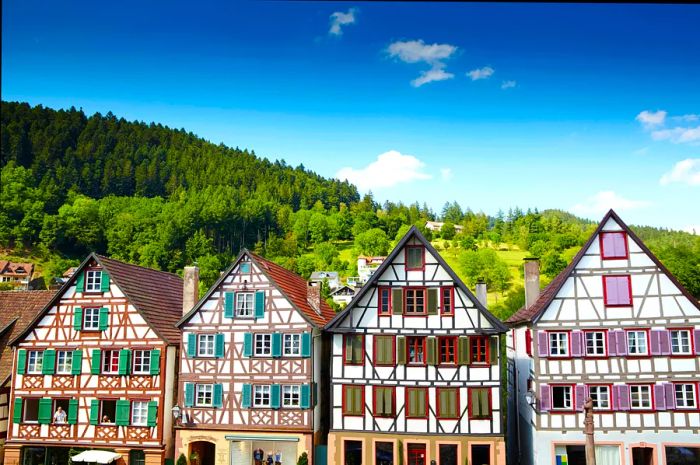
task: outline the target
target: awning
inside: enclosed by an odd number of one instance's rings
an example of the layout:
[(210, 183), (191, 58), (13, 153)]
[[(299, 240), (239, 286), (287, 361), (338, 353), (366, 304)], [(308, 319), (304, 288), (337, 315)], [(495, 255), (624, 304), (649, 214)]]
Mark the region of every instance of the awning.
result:
[(120, 454), (114, 452), (101, 450), (90, 450), (79, 453), (71, 458), (72, 462), (77, 463), (92, 463), (103, 464), (105, 465), (110, 464), (120, 458), (122, 458)]

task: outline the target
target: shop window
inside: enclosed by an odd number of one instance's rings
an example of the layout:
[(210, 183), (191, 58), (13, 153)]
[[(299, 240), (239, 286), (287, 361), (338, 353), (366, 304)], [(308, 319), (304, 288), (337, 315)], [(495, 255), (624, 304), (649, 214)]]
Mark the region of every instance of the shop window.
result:
[[(451, 444), (439, 444), (439, 465), (458, 465), (458, 451), (457, 445)], [(472, 463), (478, 463), (477, 461)]]
[(145, 465), (145, 452), (142, 450), (131, 450), (129, 453), (129, 465)]
[(393, 443), (389, 442), (375, 442), (375, 465), (394, 465), (394, 456)]
[(427, 465), (426, 456), (426, 444), (409, 444), (407, 445), (408, 465)]
[(362, 441), (345, 440), (344, 443), (344, 461), (343, 465), (362, 465)]
[(471, 445), (471, 464), (487, 465), (491, 465), (491, 452), (490, 445)]
[(700, 447), (685, 447), (677, 446), (673, 447), (669, 446), (665, 448), (667, 465), (697, 465), (700, 461)]

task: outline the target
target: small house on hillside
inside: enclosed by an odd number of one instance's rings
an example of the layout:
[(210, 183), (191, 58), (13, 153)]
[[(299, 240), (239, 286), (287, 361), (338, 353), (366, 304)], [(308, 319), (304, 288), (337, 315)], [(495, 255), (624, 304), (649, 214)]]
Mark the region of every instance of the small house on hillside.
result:
[(0, 260), (0, 283), (9, 283), (14, 289), (29, 290), (30, 288), (30, 283), (34, 270), (34, 265), (31, 263), (27, 263), (13, 262), (4, 260)]

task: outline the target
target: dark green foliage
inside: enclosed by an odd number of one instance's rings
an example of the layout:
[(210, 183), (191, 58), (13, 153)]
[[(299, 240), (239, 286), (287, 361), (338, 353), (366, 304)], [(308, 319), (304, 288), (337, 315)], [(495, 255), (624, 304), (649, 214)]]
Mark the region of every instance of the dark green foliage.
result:
[(308, 460), (308, 456), (306, 452), (303, 452), (299, 457), (297, 463), (297, 465), (308, 465), (309, 461)]
[(377, 256), (386, 255), (390, 245), (386, 233), (382, 230), (378, 228), (374, 228), (367, 231), (362, 232), (355, 236), (355, 248), (358, 254), (361, 254), (373, 256)]
[(187, 460), (184, 454), (181, 453), (177, 460), (176, 465), (187, 465)]
[(479, 279), (483, 279), (489, 289), (494, 289), (502, 293), (502, 294), (510, 288), (512, 284), (512, 279), (508, 266), (503, 260), (499, 258), (495, 250), (485, 248), (477, 250), (466, 250), (460, 253), (458, 259), (461, 270), (465, 277), (465, 281), (470, 287), (474, 287), (476, 283)]

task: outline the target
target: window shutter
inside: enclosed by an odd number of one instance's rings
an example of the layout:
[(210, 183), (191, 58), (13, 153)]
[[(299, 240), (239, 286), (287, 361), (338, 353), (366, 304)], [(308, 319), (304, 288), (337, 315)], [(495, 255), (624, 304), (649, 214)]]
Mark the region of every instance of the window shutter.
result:
[(219, 383), (220, 384), (214, 384), (213, 387), (213, 407), (217, 408), (221, 408), (223, 405), (223, 385)]
[(427, 338), (426, 350), (427, 348), (427, 355), (426, 360), (428, 365), (437, 365), (437, 337), (431, 336)]
[(53, 375), (55, 371), (55, 363), (56, 353), (54, 349), (48, 349), (43, 352), (42, 374), (49, 375)]
[(656, 410), (662, 411), (666, 410), (666, 399), (665, 388), (664, 384), (654, 384), (654, 398), (655, 402)]
[(460, 336), (458, 339), (458, 352), (457, 356), (459, 365), (465, 365), (469, 363), (469, 358), (468, 349), (469, 341), (468, 337), (464, 336)]
[(278, 384), (272, 384), (270, 388), (270, 407), (274, 409), (279, 409), (281, 404), (281, 386)]
[(537, 331), (538, 339), (538, 357), (547, 357), (549, 354), (549, 343), (548, 334), (544, 331)]
[(160, 358), (161, 352), (157, 349), (151, 350), (150, 355), (150, 375), (158, 375), (160, 372)]
[(73, 324), (73, 329), (76, 331), (81, 331), (82, 329), (83, 311), (82, 307), (75, 307), (74, 309)]
[(392, 290), (392, 298), (391, 302), (392, 308), (392, 313), (398, 315), (403, 314), (403, 288), (396, 288)]
[(255, 319), (264, 318), (265, 304), (265, 295), (264, 291), (256, 291), (255, 296)]
[(231, 292), (224, 292), (224, 317), (229, 318), (234, 318), (234, 309), (235, 293)]
[(397, 336), (396, 340), (397, 346), (397, 363), (406, 365), (407, 361), (406, 339), (404, 336)]
[(311, 386), (308, 384), (303, 384), (300, 388), (300, 407), (303, 409), (307, 409), (311, 407)]
[(242, 389), (241, 407), (244, 408), (250, 408), (251, 406), (251, 385), (249, 384), (243, 384)]
[(626, 333), (623, 329), (615, 332), (616, 346), (616, 354), (619, 356), (623, 356), (627, 355), (627, 340)]
[(95, 399), (92, 399), (91, 401), (89, 421), (91, 425), (97, 425), (99, 421), (99, 400)]
[(71, 372), (73, 375), (77, 375), (81, 374), (82, 370), (82, 362), (83, 354), (82, 350), (74, 350), (72, 357), (72, 361)]
[(471, 397), (470, 396), (471, 406), (471, 416), (477, 418), (482, 415), (481, 408), (480, 393), (481, 391), (477, 389), (470, 389)]
[(196, 357), (197, 352), (196, 347), (197, 336), (193, 333), (189, 333), (187, 336), (187, 353), (188, 357), (192, 358)]
[(155, 427), (157, 422), (158, 403), (155, 401), (148, 401), (148, 409), (147, 426), (151, 427)]
[(581, 384), (577, 384), (575, 387), (575, 411), (581, 411), (583, 407), (586, 395), (586, 389), (585, 385)]
[(466, 350), (466, 363), (467, 365), (471, 365), (473, 359), (472, 350), (472, 339), (471, 337), (467, 337)]
[(99, 330), (102, 331), (106, 330), (109, 326), (109, 312), (108, 308), (104, 307), (101, 307), (99, 313)]
[(105, 293), (110, 291), (110, 279), (108, 273), (102, 270), (101, 275), (101, 292)]
[(608, 355), (611, 356), (616, 356), (617, 354), (617, 342), (616, 331), (611, 330), (607, 332), (607, 343)]
[(22, 415), (22, 398), (18, 397), (17, 396), (14, 400), (13, 411), (13, 423), (17, 424), (21, 423)]
[(84, 279), (85, 271), (82, 271), (77, 275), (76, 280), (76, 292), (83, 293), (84, 291)]
[(430, 288), (427, 292), (428, 296), (427, 297), (427, 314), (432, 315), (436, 315), (438, 312), (438, 293), (439, 289), (435, 288)]
[(383, 393), (383, 389), (375, 386), (374, 391), (375, 415), (383, 415), (385, 412), (385, 405)]
[(617, 404), (617, 410), (626, 411), (630, 410), (630, 403), (629, 386), (625, 385), (615, 385), (612, 390), (616, 391), (617, 397), (616, 406)]
[(492, 336), (489, 338), (490, 344), (490, 350), (489, 354), (490, 358), (490, 364), (494, 365), (498, 364), (499, 360), (499, 349), (500, 341), (499, 336)]
[(79, 404), (77, 399), (70, 399), (69, 402), (67, 416), (67, 420), (68, 424), (76, 424), (78, 416), (78, 408)]
[(579, 357), (582, 355), (583, 345), (583, 332), (579, 331), (571, 331), (571, 355), (575, 357)]
[(184, 383), (185, 393), (184, 399), (185, 407), (192, 407), (194, 404), (194, 393), (195, 387), (194, 383)]
[(700, 355), (700, 329), (695, 329), (694, 331), (694, 335), (695, 351), (696, 355)]
[(122, 349), (119, 351), (118, 370), (118, 375), (128, 375), (130, 372), (131, 350), (127, 349)]
[(301, 336), (301, 356), (307, 358), (311, 356), (311, 333), (307, 332), (303, 332)]
[(101, 350), (99, 349), (93, 349), (92, 351), (91, 368), (91, 374), (95, 375), (100, 374), (101, 362)]
[(281, 357), (282, 353), (282, 333), (273, 333), (271, 336), (271, 353), (273, 357)]
[(540, 400), (539, 407), (541, 412), (548, 412), (551, 408), (551, 393), (549, 385), (543, 383), (540, 387)]
[(16, 370), (17, 374), (25, 374), (26, 366), (26, 350), (22, 349), (18, 350)]
[[(675, 393), (675, 386), (671, 383), (664, 383), (663, 385), (665, 393), (665, 398), (666, 408), (669, 410), (676, 410)], [(697, 398), (695, 401), (697, 405)]]
[(652, 330), (650, 333), (651, 344), (650, 342), (652, 356), (653, 355), (670, 355), (670, 341), (669, 332), (666, 330)]
[(251, 357), (253, 352), (252, 348), (253, 344), (253, 337), (252, 333), (244, 333), (243, 355), (245, 357)]
[(115, 424), (118, 426), (129, 426), (130, 406), (130, 401), (121, 399), (116, 401), (116, 407)]
[(224, 334), (222, 333), (217, 333), (215, 336), (215, 356), (216, 358), (220, 358), (224, 357), (224, 346), (225, 348), (224, 339)]

